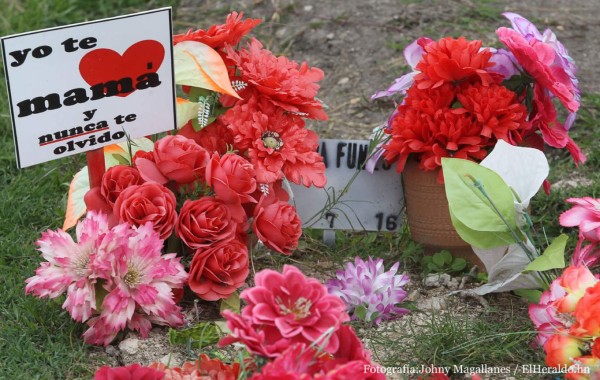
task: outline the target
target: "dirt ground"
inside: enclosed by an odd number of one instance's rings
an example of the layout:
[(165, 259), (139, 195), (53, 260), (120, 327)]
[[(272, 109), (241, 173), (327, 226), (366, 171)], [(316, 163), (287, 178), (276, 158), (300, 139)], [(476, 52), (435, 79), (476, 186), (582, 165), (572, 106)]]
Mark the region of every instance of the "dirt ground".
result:
[(314, 123), (312, 127), (323, 137), (367, 139), (373, 128), (381, 124), (393, 109), (393, 103), (387, 100), (371, 101), (370, 96), (378, 90), (386, 88), (407, 69), (402, 54), (403, 47), (422, 35), (435, 39), (450, 35), (483, 40), (485, 46), (499, 43), (494, 31), (501, 26), (511, 25), (498, 14), (505, 11), (516, 12), (536, 23), (541, 32), (549, 26), (567, 48), (580, 69), (578, 76), (583, 92), (600, 92), (600, 50), (597, 38), (600, 34), (600, 0), (537, 0), (515, 1), (471, 0), (235, 0), (182, 0), (175, 22), (176, 31), (183, 32), (190, 28), (204, 28), (214, 23), (221, 23), (226, 13), (232, 10), (241, 11), (248, 17), (261, 18), (266, 21), (255, 30), (255, 35), (276, 54), (284, 54), (296, 60), (305, 60), (311, 65), (321, 68), (326, 74), (319, 97), (329, 106), (329, 122)]

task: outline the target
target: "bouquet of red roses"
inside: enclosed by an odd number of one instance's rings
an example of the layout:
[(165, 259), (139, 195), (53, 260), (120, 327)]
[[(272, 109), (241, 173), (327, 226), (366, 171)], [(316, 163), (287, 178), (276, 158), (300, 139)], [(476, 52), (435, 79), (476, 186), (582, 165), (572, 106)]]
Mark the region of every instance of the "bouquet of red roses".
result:
[[(151, 322), (172, 325), (182, 325), (183, 319), (173, 300), (175, 290), (187, 284), (199, 298), (210, 301), (228, 298), (244, 284), (249, 273), (248, 240), (251, 232), (270, 249), (288, 255), (298, 246), (302, 223), (283, 186), (288, 181), (306, 186), (323, 187), (326, 183), (324, 163), (317, 150), (318, 136), (305, 126), (305, 119), (327, 119), (322, 103), (316, 97), (323, 71), (275, 55), (254, 38), (238, 47), (242, 39), (260, 20), (246, 19), (234, 12), (228, 16), (225, 24), (174, 36), (175, 77), (181, 97), (177, 99), (178, 130), (165, 136), (139, 139), (105, 149), (107, 168), (98, 186), (89, 186), (86, 167), (78, 173), (71, 184), (64, 230), (74, 226), (85, 211), (95, 211), (77, 226), (78, 243), (62, 230), (47, 232), (38, 243), (46, 261), (28, 282), (27, 291), (41, 297), (56, 297), (67, 292), (67, 301), (64, 306), (76, 320), (91, 324), (85, 340), (106, 345), (126, 326), (147, 333)], [(146, 238), (148, 249), (133, 246)], [(169, 255), (160, 258), (164, 240)], [(189, 277), (180, 262), (181, 257), (188, 266)]]
[[(524, 145), (543, 149), (544, 143), (552, 147), (568, 149), (576, 164), (584, 162), (586, 157), (568, 134), (580, 104), (580, 92), (575, 74), (577, 69), (566, 49), (549, 29), (542, 33), (529, 21), (515, 13), (503, 13), (512, 22), (512, 28), (501, 27), (495, 32), (507, 49), (483, 48), (482, 41), (448, 37), (435, 41), (425, 37), (420, 38), (405, 49), (404, 56), (414, 71), (397, 79), (388, 90), (375, 93), (373, 99), (400, 93), (403, 97), (383, 130), (387, 137), (380, 153), (389, 162), (398, 162), (397, 171), (402, 172), (410, 155), (418, 160), (420, 169), (430, 171), (440, 169), (442, 157), (450, 157), (481, 161), (499, 139), (514, 145)], [(565, 120), (558, 120), (555, 99), (566, 108), (568, 114)]]

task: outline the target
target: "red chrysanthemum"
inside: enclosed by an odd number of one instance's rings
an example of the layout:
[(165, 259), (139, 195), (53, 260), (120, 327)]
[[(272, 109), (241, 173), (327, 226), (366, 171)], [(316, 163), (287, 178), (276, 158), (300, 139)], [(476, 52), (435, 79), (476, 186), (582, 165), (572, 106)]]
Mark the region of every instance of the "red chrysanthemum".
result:
[(271, 102), (289, 112), (301, 114), (307, 117), (315, 119), (326, 120), (327, 116), (320, 101), (315, 98), (319, 88), (318, 82), (323, 79), (324, 72), (317, 68), (310, 68), (306, 62), (299, 64), (283, 56), (277, 57), (271, 52), (263, 48), (262, 44), (255, 39), (248, 43), (247, 49), (234, 50), (230, 45), (226, 47), (227, 55), (236, 65), (240, 71), (242, 80), (257, 91)]
[(521, 139), (518, 130), (525, 130), (529, 128), (527, 120), (527, 107), (523, 104), (519, 103), (515, 93), (500, 85), (493, 84), (489, 86), (483, 86), (477, 82), (477, 84), (466, 86), (461, 89), (457, 95), (458, 99), (466, 111), (483, 126), (481, 131), (481, 135), (488, 138), (494, 137), (515, 144), (519, 143)]
[(250, 19), (242, 20), (243, 13), (232, 12), (227, 17), (225, 24), (211, 26), (208, 30), (200, 30), (192, 31), (192, 28), (185, 34), (175, 35), (173, 39), (174, 44), (185, 41), (194, 41), (203, 43), (215, 49), (222, 48), (225, 44), (234, 45), (238, 44), (245, 35), (256, 26), (262, 22), (260, 19)]
[(246, 152), (256, 171), (256, 178), (259, 183), (272, 183), (286, 176), (289, 181), (306, 186), (322, 187), (326, 184), (325, 169), (322, 156), (316, 151), (318, 146), (318, 136), (314, 132), (304, 128), (304, 121), (301, 117), (290, 114), (264, 100), (253, 97), (245, 103), (241, 103), (229, 110), (221, 119), (231, 130), (234, 136), (234, 148), (242, 152)]
[(498, 75), (487, 71), (486, 69), (494, 65), (490, 60), (492, 53), (489, 49), (480, 50), (482, 42), (477, 40), (471, 42), (463, 37), (456, 39), (451, 37), (447, 37), (435, 42), (429, 43), (423, 46), (425, 53), (421, 61), (417, 64), (416, 69), (421, 72), (415, 76), (415, 82), (419, 88), (423, 89), (432, 87), (434, 88), (449, 82), (460, 82), (468, 80), (481, 81), (485, 86), (501, 79)]

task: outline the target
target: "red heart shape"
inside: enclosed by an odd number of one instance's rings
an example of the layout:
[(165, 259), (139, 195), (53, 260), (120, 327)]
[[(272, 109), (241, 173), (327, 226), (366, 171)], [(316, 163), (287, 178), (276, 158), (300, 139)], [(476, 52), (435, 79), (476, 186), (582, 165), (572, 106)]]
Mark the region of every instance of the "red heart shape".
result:
[[(164, 58), (165, 52), (163, 45), (157, 41), (153, 40), (143, 40), (132, 45), (121, 55), (113, 50), (104, 48), (95, 49), (83, 56), (79, 65), (79, 70), (82, 77), (90, 86), (111, 81), (117, 81), (123, 78), (131, 78), (135, 92), (136, 78), (143, 74), (156, 72), (160, 67)], [(129, 96), (133, 91), (116, 94), (119, 96)]]

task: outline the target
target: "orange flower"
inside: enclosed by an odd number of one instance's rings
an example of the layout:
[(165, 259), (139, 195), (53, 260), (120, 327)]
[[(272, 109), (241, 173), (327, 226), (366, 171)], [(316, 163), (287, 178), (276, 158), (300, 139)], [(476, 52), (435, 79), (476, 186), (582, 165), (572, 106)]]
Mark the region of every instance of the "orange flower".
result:
[(551, 367), (566, 366), (573, 364), (573, 359), (582, 356), (582, 341), (574, 337), (567, 335), (565, 330), (550, 337), (544, 345), (544, 349), (546, 353), (546, 364)]
[(422, 59), (415, 68), (422, 73), (415, 75), (415, 82), (420, 89), (440, 87), (443, 83), (453, 82), (472, 81), (480, 81), (486, 86), (502, 78), (498, 75), (485, 70), (495, 64), (489, 61), (493, 54), (489, 49), (480, 50), (482, 42), (477, 40), (473, 41), (469, 41), (462, 37), (456, 39), (447, 37), (435, 42), (431, 42), (424, 46), (425, 53)]
[(581, 266), (576, 267), (571, 266), (565, 269), (559, 280), (559, 285), (566, 290), (566, 295), (556, 301), (557, 310), (562, 313), (573, 312), (588, 288), (594, 286), (598, 281), (586, 266)]
[(600, 282), (596, 282), (594, 286), (587, 289), (575, 308), (574, 315), (576, 321), (572, 327), (571, 332), (580, 336), (600, 336)]

